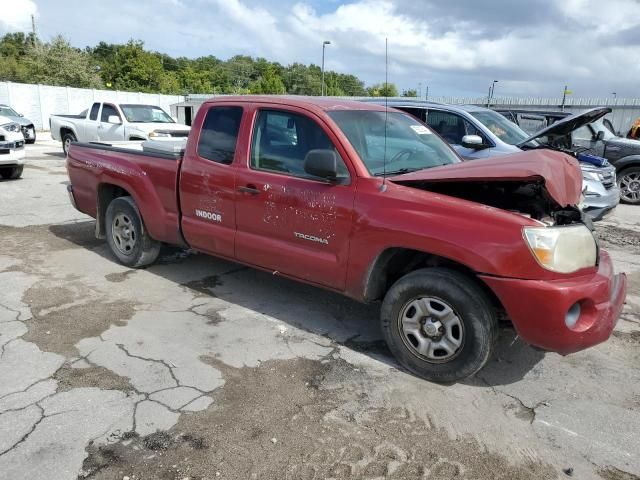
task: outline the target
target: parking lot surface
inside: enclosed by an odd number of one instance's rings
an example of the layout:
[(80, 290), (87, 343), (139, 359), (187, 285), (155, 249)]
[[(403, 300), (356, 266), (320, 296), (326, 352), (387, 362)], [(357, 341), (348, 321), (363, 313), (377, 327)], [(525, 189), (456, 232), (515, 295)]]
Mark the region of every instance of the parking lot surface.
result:
[(362, 305), (331, 293), (191, 251), (166, 247), (158, 264), (144, 270), (130, 270), (116, 263), (105, 242), (93, 238), (93, 220), (72, 209), (66, 194), (67, 177), (60, 146), (48, 140), (27, 147), (27, 163), (22, 180), (0, 182), (0, 475), (8, 479), (217, 479), (427, 478), (432, 479), (550, 479), (561, 478), (633, 480), (640, 476), (640, 207), (622, 206), (596, 228), (603, 246), (610, 251), (618, 269), (629, 275), (629, 296), (622, 318), (609, 342), (567, 357), (535, 350), (522, 343), (510, 329), (503, 329), (494, 358), (475, 378), (449, 387), (429, 383), (399, 370), (380, 339), (377, 305)]

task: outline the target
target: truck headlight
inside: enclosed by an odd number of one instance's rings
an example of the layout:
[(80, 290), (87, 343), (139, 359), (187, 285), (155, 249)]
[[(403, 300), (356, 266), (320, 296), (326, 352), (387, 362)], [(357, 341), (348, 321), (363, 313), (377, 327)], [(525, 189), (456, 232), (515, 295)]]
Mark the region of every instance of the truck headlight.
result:
[(592, 233), (586, 226), (582, 225), (569, 226), (524, 228), (524, 237), (532, 253), (540, 265), (549, 270), (561, 273), (570, 273), (588, 267), (595, 267), (597, 256), (597, 245)]
[(153, 131), (149, 133), (149, 137), (153, 138), (154, 137), (170, 137), (171, 135), (170, 133), (154, 131)]

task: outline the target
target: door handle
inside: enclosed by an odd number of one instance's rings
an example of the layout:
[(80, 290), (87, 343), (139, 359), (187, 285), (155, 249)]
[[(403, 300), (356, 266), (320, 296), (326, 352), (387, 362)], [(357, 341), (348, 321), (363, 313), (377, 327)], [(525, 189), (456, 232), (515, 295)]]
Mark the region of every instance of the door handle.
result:
[(252, 195), (256, 195), (260, 193), (261, 192), (256, 186), (252, 184), (248, 184), (248, 185), (240, 187), (239, 188), (238, 190), (243, 193), (247, 193)]

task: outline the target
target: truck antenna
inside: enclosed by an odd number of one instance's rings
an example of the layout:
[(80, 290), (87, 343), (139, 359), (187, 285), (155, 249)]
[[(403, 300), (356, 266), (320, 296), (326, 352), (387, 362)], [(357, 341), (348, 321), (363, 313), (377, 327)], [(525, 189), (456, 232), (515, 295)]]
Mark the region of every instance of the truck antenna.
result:
[(388, 39), (389, 38), (385, 37), (385, 81), (384, 85), (385, 99), (385, 113), (384, 136), (384, 144), (383, 167), (383, 181), (379, 191), (383, 192), (387, 190), (386, 182), (386, 170), (387, 148), (387, 133), (388, 111)]

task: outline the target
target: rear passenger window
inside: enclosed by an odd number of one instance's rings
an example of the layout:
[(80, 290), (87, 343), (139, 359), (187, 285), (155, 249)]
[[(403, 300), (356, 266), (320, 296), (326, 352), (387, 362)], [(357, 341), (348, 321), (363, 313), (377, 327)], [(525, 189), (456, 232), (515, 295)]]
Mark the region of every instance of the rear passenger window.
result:
[(347, 168), (332, 142), (321, 127), (308, 117), (289, 112), (270, 110), (261, 110), (258, 115), (254, 130), (251, 153), (251, 166), (256, 169), (280, 172), (294, 176), (316, 179), (304, 171), (304, 164), (307, 153), (311, 150), (322, 149), (330, 149), (336, 153), (338, 161), (338, 179), (345, 179), (349, 177)]
[(461, 145), (462, 139), (465, 135), (477, 135), (481, 137), (486, 144), (487, 142), (485, 135), (467, 120), (457, 114), (436, 110), (429, 110), (426, 123), (444, 138), (447, 143), (454, 145)]
[(207, 112), (200, 135), (197, 151), (199, 156), (218, 163), (227, 164), (231, 164), (233, 160), (235, 152), (238, 134), (243, 112), (241, 107), (232, 106), (230, 107), (213, 107)]
[(94, 103), (91, 108), (91, 110), (89, 118), (91, 120), (97, 120), (100, 107), (100, 103)]

